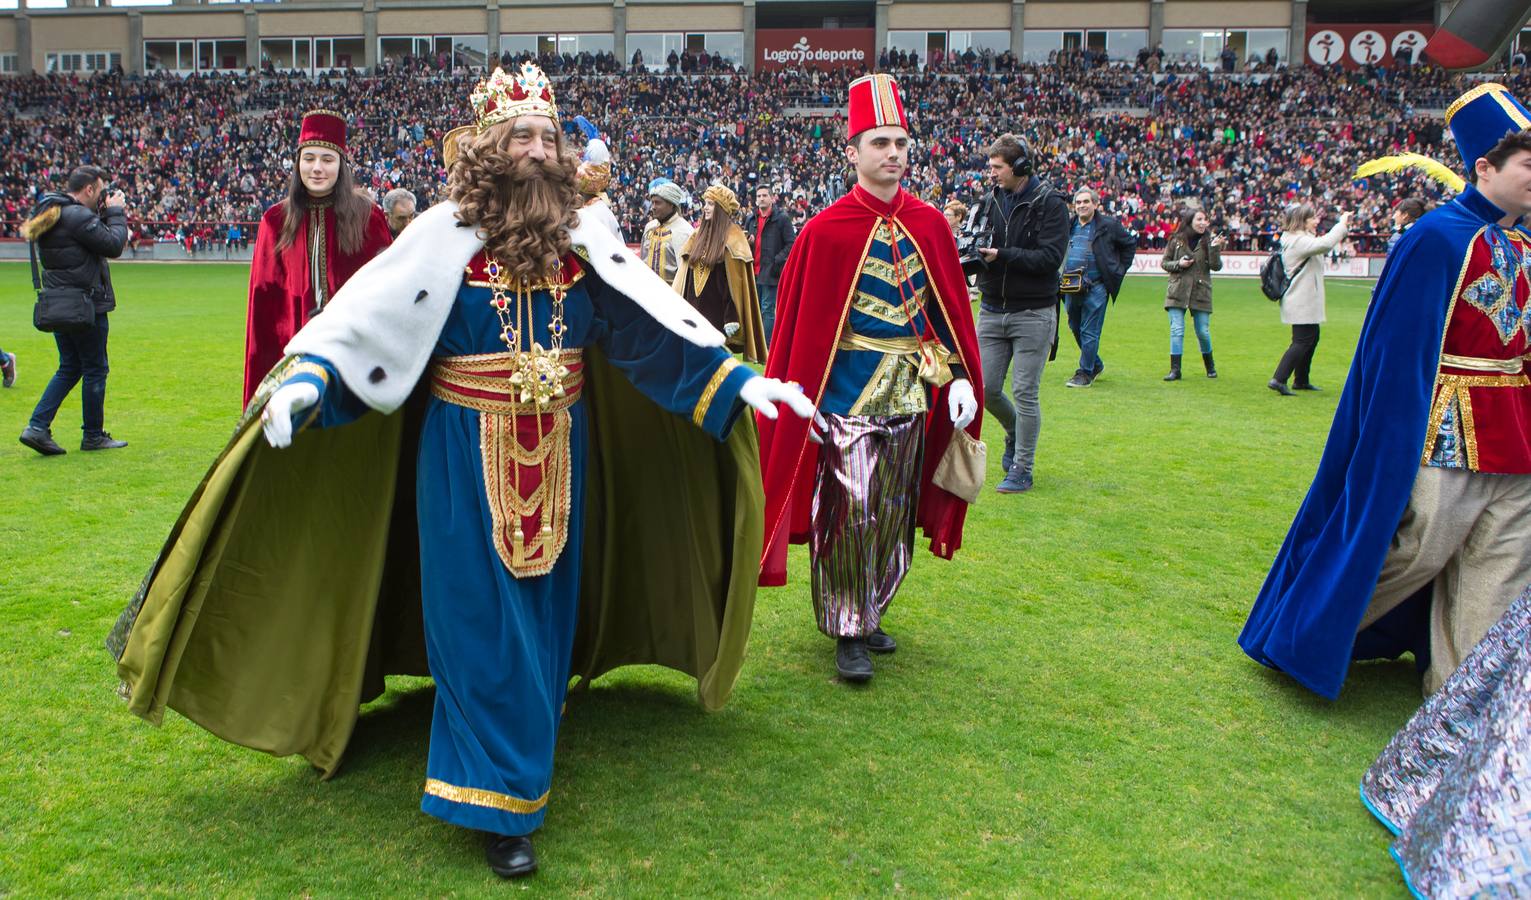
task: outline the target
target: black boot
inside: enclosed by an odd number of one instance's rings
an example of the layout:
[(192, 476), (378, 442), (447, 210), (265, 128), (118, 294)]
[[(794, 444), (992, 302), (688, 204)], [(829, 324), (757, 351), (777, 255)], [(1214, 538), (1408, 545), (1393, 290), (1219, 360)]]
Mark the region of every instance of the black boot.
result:
[(1212, 353), (1208, 352), (1202, 354), (1207, 378), (1213, 378), (1218, 377)]
[(1170, 372), (1162, 379), (1165, 381), (1172, 381), (1181, 380), (1181, 368), (1182, 354), (1171, 354), (1170, 358), (1171, 362)]
[(537, 870), (537, 859), (529, 836), (507, 836), (489, 833), (486, 836), (486, 861), (493, 872), (503, 878), (512, 878), (530, 875)]
[(846, 682), (865, 682), (873, 677), (873, 669), (868, 653), (867, 641), (862, 638), (840, 637), (837, 641), (836, 665), (839, 676)]
[(22, 432), (19, 439), (22, 444), (45, 456), (62, 455), (67, 452), (52, 438), (50, 429), (38, 429), (29, 425)]

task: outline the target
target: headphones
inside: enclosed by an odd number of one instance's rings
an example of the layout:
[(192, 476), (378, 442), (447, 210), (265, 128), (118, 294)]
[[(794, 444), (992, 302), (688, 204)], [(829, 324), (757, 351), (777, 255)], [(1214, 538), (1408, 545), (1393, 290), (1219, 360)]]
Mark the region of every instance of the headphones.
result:
[(1016, 159), (1011, 165), (1013, 174), (1018, 177), (1027, 177), (1033, 174), (1034, 166), (1029, 145), (1023, 138), (1016, 138), (1020, 148), (1020, 153)]

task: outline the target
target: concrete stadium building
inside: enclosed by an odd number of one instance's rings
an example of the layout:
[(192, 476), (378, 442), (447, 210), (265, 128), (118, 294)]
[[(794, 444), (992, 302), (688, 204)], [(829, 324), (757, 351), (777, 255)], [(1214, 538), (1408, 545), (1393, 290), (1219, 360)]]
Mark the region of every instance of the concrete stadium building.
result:
[(89, 73), (121, 65), (127, 72), (238, 72), (266, 66), (315, 74), (342, 69), (366, 69), (407, 55), (449, 58), (454, 66), (482, 66), (493, 53), (552, 52), (607, 52), (628, 63), (641, 51), (645, 65), (662, 69), (668, 54), (707, 51), (752, 69), (851, 61), (886, 48), (919, 52), (1010, 51), (1027, 62), (1046, 62), (1050, 53), (1090, 48), (1116, 59), (1134, 59), (1140, 49), (1161, 46), (1169, 59), (1216, 65), (1226, 45), (1242, 59), (1275, 51), (1280, 60), (1348, 65), (1368, 60), (1387, 62), (1395, 51), (1420, 45), (1456, 0), (1158, 0), (598, 0), (272, 0), (0, 0), (0, 74)]

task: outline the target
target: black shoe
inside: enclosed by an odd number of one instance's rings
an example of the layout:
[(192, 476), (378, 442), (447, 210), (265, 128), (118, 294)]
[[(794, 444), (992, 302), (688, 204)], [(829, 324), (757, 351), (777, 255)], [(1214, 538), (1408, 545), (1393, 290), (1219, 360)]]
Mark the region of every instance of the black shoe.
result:
[(3, 360), (0, 360), (0, 383), (5, 388), (10, 388), (14, 385), (16, 377), (16, 364), (17, 358), (15, 353), (6, 353)]
[(837, 639), (836, 665), (839, 676), (847, 682), (867, 682), (873, 677), (873, 668), (867, 652), (868, 644), (867, 639), (842, 637)]
[(1004, 443), (1004, 448), (1001, 459), (1002, 469), (1007, 472), (1010, 470), (1013, 464), (1015, 448), (1015, 438), (1012, 436), (1007, 436)]
[(29, 426), (21, 433), (19, 440), (22, 444), (45, 456), (62, 455), (67, 452), (51, 437), (51, 431), (47, 429), (39, 429)]
[(1217, 378), (1218, 376), (1212, 354), (1211, 352), (1201, 354), (1203, 359), (1206, 372), (1206, 377), (1211, 378)]
[(1171, 354), (1170, 359), (1170, 371), (1162, 380), (1168, 382), (1176, 381), (1182, 379), (1181, 368), (1182, 354)]
[(897, 648), (897, 644), (894, 639), (879, 627), (870, 635), (866, 639), (866, 645), (868, 650), (874, 653), (885, 654), (892, 654)]
[(529, 875), (535, 872), (538, 864), (530, 836), (507, 836), (489, 833), (486, 842), (486, 859), (491, 870), (502, 878), (513, 878)]
[(1078, 370), (1065, 384), (1066, 387), (1081, 388), (1089, 387), (1093, 380), (1092, 376), (1082, 370)]
[(1284, 383), (1275, 379), (1271, 379), (1268, 383), (1268, 387), (1272, 390), (1283, 396), (1294, 396), (1295, 392)]
[(1298, 391), (1312, 391), (1317, 392), (1322, 390), (1322, 389), (1310, 383), (1293, 385), (1293, 390)]
[(103, 432), (93, 437), (87, 437), (82, 440), (81, 451), (91, 451), (123, 448), (127, 446), (127, 442), (113, 439), (110, 433)]

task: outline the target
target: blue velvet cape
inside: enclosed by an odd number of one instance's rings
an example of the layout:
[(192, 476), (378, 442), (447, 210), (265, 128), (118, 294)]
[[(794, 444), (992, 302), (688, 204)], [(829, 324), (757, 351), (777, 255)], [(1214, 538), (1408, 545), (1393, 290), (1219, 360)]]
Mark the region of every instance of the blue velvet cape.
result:
[(1431, 591), (1429, 585), (1359, 635), (1357, 629), (1375, 589), (1392, 538), (1406, 508), (1421, 460), (1447, 316), (1476, 234), (1505, 215), (1469, 185), (1459, 197), (1421, 218), (1400, 240), (1389, 257), (1368, 309), (1351, 367), (1316, 475), (1256, 600), (1238, 644), (1261, 664), (1286, 672), (1309, 689), (1332, 700), (1337, 697), (1352, 659), (1393, 658), (1411, 650), (1422, 667), (1428, 663), (1427, 619)]

